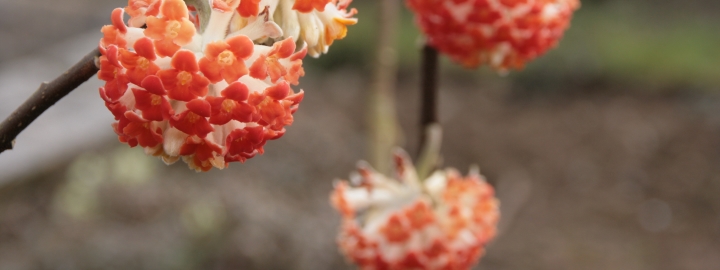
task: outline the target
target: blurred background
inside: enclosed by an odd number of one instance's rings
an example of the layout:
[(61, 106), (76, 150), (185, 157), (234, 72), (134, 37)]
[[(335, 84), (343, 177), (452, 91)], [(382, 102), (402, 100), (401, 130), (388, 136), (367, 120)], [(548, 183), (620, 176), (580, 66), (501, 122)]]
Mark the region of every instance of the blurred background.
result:
[[(502, 77), (485, 67), (470, 72), (442, 58), (440, 82), (440, 117), (445, 129), (443, 149), (444, 165), (464, 170), (476, 163), (496, 189), (503, 205), (499, 234), (476, 269), (720, 269), (720, 250), (720, 2), (713, 0), (642, 1), (638, 0), (584, 0), (560, 46), (521, 70)], [(378, 25), (378, 0), (355, 0), (360, 24), (350, 27), (347, 39), (336, 42), (325, 57), (305, 60), (306, 74), (300, 85), (307, 93), (293, 124), (282, 139), (268, 143), (265, 154), (222, 171), (195, 174), (182, 161), (170, 166), (118, 142), (110, 126), (113, 119), (96, 92), (101, 83), (94, 78), (52, 107), (18, 137), (15, 149), (0, 155), (0, 269), (352, 269), (338, 252), (334, 243), (340, 217), (327, 203), (333, 180), (347, 177), (357, 161), (369, 157), (368, 99), (371, 92)], [(110, 10), (127, 4), (120, 0), (45, 0), (23, 1), (0, 0), (0, 118), (5, 118), (44, 81), (53, 79), (97, 45), (101, 26), (109, 23)], [(402, 9), (395, 53), (399, 57), (396, 92), (401, 133), (399, 144), (414, 155), (418, 141), (419, 35), (406, 8)]]

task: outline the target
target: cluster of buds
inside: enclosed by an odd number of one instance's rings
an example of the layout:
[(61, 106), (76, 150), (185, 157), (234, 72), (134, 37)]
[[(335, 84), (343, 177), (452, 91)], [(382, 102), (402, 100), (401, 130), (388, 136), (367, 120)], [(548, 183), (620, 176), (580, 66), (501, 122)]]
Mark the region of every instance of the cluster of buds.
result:
[[(302, 60), (309, 50), (314, 56), (325, 52), (334, 39), (344, 38), (347, 26), (354, 23), (354, 10), (346, 13), (345, 8), (350, 1), (324, 0), (198, 0), (198, 6), (187, 6), (183, 0), (130, 0), (127, 7), (115, 9), (111, 17), (112, 24), (101, 28), (104, 35), (99, 46), (101, 52), (99, 78), (105, 82), (99, 93), (117, 121), (112, 125), (120, 140), (133, 147), (139, 145), (149, 154), (161, 157), (167, 163), (172, 163), (181, 158), (193, 169), (205, 172), (213, 167), (224, 168), (231, 162), (245, 160), (263, 152), (263, 147), (267, 141), (277, 139), (285, 133), (285, 127), (293, 122), (293, 115), (303, 98), (303, 91), (295, 93), (291, 88), (304, 74)], [(122, 20), (125, 12), (131, 16), (127, 24)], [(278, 19), (283, 22), (279, 26), (273, 19)], [(298, 51), (296, 44), (304, 44)]]
[(338, 240), (340, 248), (348, 258), (362, 269), (469, 269), (476, 264), (484, 252), (485, 245), (495, 236), (497, 223), (499, 219), (498, 201), (494, 196), (494, 190), (483, 178), (477, 170), (471, 171), (467, 177), (462, 177), (457, 171), (450, 169), (436, 172), (423, 181), (419, 181), (416, 170), (403, 152), (395, 154), (395, 169), (396, 179), (389, 178), (372, 170), (368, 165), (361, 163), (358, 167), (358, 173), (351, 177), (352, 186), (348, 181), (337, 182), (331, 197), (331, 203), (343, 216), (342, 228)]
[(579, 0), (457, 0), (451, 1), (429, 0), (407, 0), (408, 5), (415, 13), (417, 22), (427, 37), (428, 43), (457, 62), (471, 69), (482, 64), (487, 64), (500, 71), (504, 71), (510, 68), (521, 68), (529, 61), (543, 54), (556, 45), (569, 25), (572, 14), (580, 5)]

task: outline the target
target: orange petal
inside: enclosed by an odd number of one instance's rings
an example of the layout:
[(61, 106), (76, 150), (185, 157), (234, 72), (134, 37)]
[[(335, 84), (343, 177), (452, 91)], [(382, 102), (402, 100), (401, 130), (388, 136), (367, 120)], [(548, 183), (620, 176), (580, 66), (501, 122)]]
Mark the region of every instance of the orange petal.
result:
[(186, 19), (180, 21), (181, 25), (181, 27), (178, 32), (178, 36), (174, 39), (175, 43), (182, 46), (187, 44), (191, 42), (196, 31), (195, 27), (193, 23)]
[(189, 110), (203, 117), (210, 117), (211, 113), (211, 107), (209, 102), (203, 99), (194, 99), (187, 103), (186, 105), (188, 109)]
[(246, 36), (242, 35), (240, 36), (233, 37), (227, 40), (228, 47), (233, 53), (237, 59), (246, 59), (252, 55), (254, 48), (254, 43)]
[(212, 42), (208, 44), (205, 50), (205, 56), (210, 60), (214, 61), (220, 53), (230, 48), (230, 47), (226, 42), (222, 41), (215, 41), (217, 42)]
[(206, 57), (203, 57), (199, 62), (199, 69), (204, 75), (207, 78), (213, 83), (216, 83), (222, 80), (223, 78), (221, 74), (222, 66), (215, 61), (212, 61)]
[(296, 0), (294, 4), (293, 9), (303, 13), (307, 13), (312, 12), (314, 8), (315, 9), (321, 12), (325, 10), (325, 7), (327, 4), (332, 2), (332, 0)]
[(256, 16), (259, 14), (259, 4), (261, 0), (241, 0), (241, 1), (237, 9), (237, 10), (241, 16), (245, 17), (249, 17)]
[(177, 20), (179, 21), (183, 19), (188, 19), (188, 9), (186, 5), (183, 0), (164, 0), (164, 1), (161, 7), (161, 10), (164, 17), (169, 20)]
[(166, 27), (167, 21), (163, 19), (158, 18), (154, 16), (151, 16), (146, 18), (146, 24), (147, 28), (143, 31), (146, 36), (156, 40), (162, 39), (165, 37)]
[(138, 40), (137, 40), (133, 47), (138, 55), (148, 59), (152, 61), (156, 59), (156, 56), (152, 40), (146, 37), (144, 37)]
[(196, 63), (196, 58), (194, 53), (188, 50), (178, 50), (173, 57), (171, 63), (172, 67), (178, 70), (182, 71), (186, 71), (192, 73), (196, 73), (199, 69), (197, 61)]
[(208, 86), (210, 82), (207, 78), (199, 74), (193, 74), (192, 85), (190, 89), (191, 93), (192, 93), (197, 96), (206, 96), (208, 92)]
[(281, 100), (288, 96), (290, 92), (290, 87), (288, 83), (284, 81), (283, 81), (276, 84), (265, 89), (265, 92), (267, 96), (272, 98), (276, 100)]
[(118, 29), (121, 33), (126, 33), (127, 31), (127, 27), (124, 22), (123, 20), (123, 16), (124, 12), (122, 8), (117, 8), (112, 11), (111, 16), (111, 20), (114, 27)]
[(257, 79), (263, 80), (268, 77), (267, 76), (267, 68), (266, 61), (267, 57), (268, 56), (262, 55), (256, 59), (250, 67), (249, 72), (250, 76)]
[(291, 56), (294, 52), (296, 47), (295, 42), (292, 38), (288, 38), (274, 45), (277, 49), (277, 51), (276, 52), (279, 58), (287, 58)]
[(233, 82), (225, 89), (221, 92), (221, 96), (237, 101), (243, 101), (247, 100), (249, 95), (249, 91), (248, 87), (244, 84), (240, 82)]
[(221, 72), (221, 73), (226, 82), (231, 83), (236, 81), (241, 77), (247, 74), (248, 70), (243, 61), (234, 61), (234, 63), (230, 66), (225, 66)]

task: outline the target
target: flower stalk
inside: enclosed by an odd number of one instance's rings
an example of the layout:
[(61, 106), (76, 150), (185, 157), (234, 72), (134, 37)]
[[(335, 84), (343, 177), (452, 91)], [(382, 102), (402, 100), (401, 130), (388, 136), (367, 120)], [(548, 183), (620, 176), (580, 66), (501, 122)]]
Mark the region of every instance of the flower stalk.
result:
[(389, 173), (391, 168), (391, 160), (388, 154), (397, 143), (400, 131), (397, 118), (395, 100), (396, 77), (398, 68), (397, 55), (395, 47), (398, 25), (400, 2), (396, 0), (384, 0), (379, 5), (379, 26), (377, 37), (377, 47), (372, 92), (369, 102), (369, 124), (371, 132), (370, 155), (371, 164), (380, 172)]
[(442, 129), (439, 123), (438, 108), (439, 97), (438, 88), (438, 77), (439, 67), (437, 50), (426, 42), (422, 49), (421, 64), (421, 85), (420, 128), (419, 132), (420, 136), (418, 151), (418, 171), (420, 179), (424, 179), (432, 172), (436, 169), (440, 160), (440, 148), (442, 141)]
[(422, 149), (428, 139), (426, 134), (428, 127), (434, 123), (438, 123), (438, 73), (439, 69), (438, 64), (438, 53), (436, 49), (426, 43), (422, 49), (421, 78), (421, 98), (420, 121), (420, 149)]

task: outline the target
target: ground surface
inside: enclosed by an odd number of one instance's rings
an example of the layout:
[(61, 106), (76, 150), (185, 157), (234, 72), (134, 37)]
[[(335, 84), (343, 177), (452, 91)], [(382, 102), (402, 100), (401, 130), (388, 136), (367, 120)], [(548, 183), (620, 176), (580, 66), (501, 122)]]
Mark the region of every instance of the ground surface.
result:
[[(720, 251), (720, 219), (718, 215), (720, 186), (720, 116), (716, 98), (701, 96), (611, 94), (518, 99), (507, 85), (486, 85), (476, 82), (445, 77), (441, 104), (445, 134), (445, 163), (463, 169), (476, 162), (496, 187), (503, 204), (502, 232), (483, 260), (480, 269), (713, 269), (720, 263), (715, 255)], [(346, 266), (334, 247), (334, 234), (339, 220), (326, 201), (334, 178), (345, 177), (365, 150), (361, 100), (363, 96), (362, 80), (349, 73), (333, 73), (323, 79), (308, 78), (303, 86), (306, 90), (340, 88), (344, 90), (308, 95), (286, 137), (267, 145), (267, 153), (244, 164), (234, 164), (227, 170), (201, 174), (191, 172), (181, 163), (166, 168), (159, 160), (144, 157), (139, 149), (127, 149), (113, 140), (74, 159), (66, 166), (4, 187), (0, 199), (0, 269), (204, 269), (209, 266), (218, 269), (337, 269)], [(400, 100), (416, 100), (411, 91), (401, 91)], [(412, 117), (406, 117), (406, 130), (414, 130)], [(400, 111), (409, 116), (414, 108), (411, 104)], [(415, 144), (408, 134), (408, 145)]]

